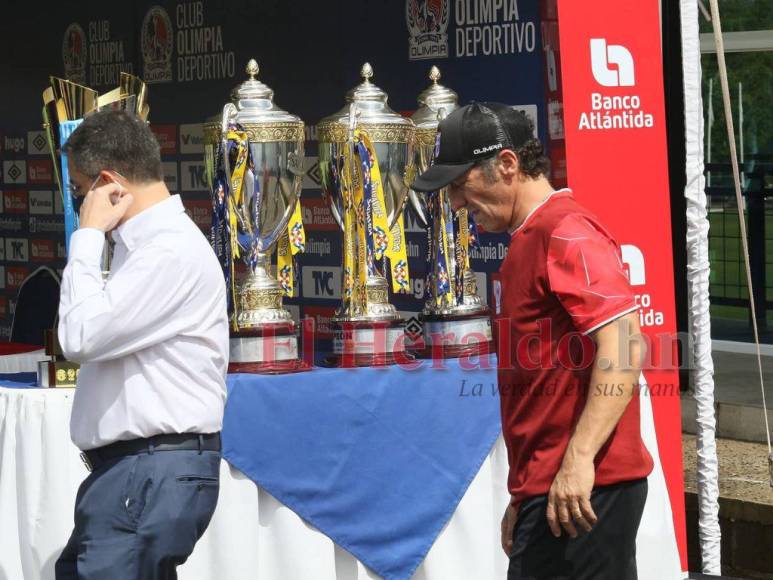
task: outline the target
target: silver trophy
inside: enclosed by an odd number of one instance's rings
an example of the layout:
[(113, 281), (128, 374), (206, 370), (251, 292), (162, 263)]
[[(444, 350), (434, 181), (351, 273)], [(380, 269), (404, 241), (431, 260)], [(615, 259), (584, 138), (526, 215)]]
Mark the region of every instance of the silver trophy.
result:
[[(343, 232), (344, 256), (342, 303), (333, 320), (335, 329), (334, 352), (337, 364), (363, 366), (393, 363), (396, 353), (404, 353), (404, 322), (393, 305), (388, 302), (389, 287), (384, 266), (370, 268), (374, 260), (373, 250), (367, 242), (369, 220), (373, 217), (373, 207), (366, 203), (357, 203), (354, 192), (359, 185), (356, 165), (355, 132), (365, 133), (372, 144), (377, 162), (386, 215), (386, 227), (393, 233), (407, 201), (408, 188), (413, 172), (412, 144), (414, 129), (412, 121), (394, 112), (387, 104), (387, 94), (372, 82), (373, 70), (367, 62), (361, 69), (362, 82), (347, 93), (345, 106), (338, 112), (321, 120), (318, 125), (319, 153), (323, 194)], [(395, 275), (390, 261), (391, 276)]]
[[(205, 125), (205, 153), (208, 180), (213, 191), (213, 199), (217, 205), (218, 174), (225, 179), (226, 188), (221, 188), (221, 201), (229, 206), (227, 224), (219, 224), (228, 231), (228, 242), (233, 243), (248, 271), (239, 284), (233, 275), (230, 285), (237, 288), (233, 309), (229, 372), (285, 372), (302, 370), (303, 364), (298, 358), (297, 327), (289, 312), (282, 307), (283, 288), (271, 272), (271, 255), (280, 238), (285, 234), (298, 202), (302, 185), (304, 149), (304, 124), (300, 118), (281, 109), (273, 102), (273, 90), (255, 78), (260, 70), (255, 60), (250, 60), (246, 68), (249, 79), (233, 90), (230, 103), (225, 105), (221, 116), (209, 119)], [(222, 190), (226, 190), (228, 199), (223, 199)]]
[[(411, 190), (409, 194), (411, 204), (423, 226), (427, 229), (428, 247), (427, 300), (419, 317), (422, 322), (423, 345), (416, 349), (419, 355), (445, 358), (490, 352), (492, 337), (490, 316), (478, 293), (476, 278), (469, 266), (470, 231), (467, 210), (463, 208), (456, 213), (452, 210), (446, 187), (437, 192), (420, 193)], [(441, 76), (439, 69), (433, 65), (429, 75), (432, 84), (418, 96), (419, 109), (411, 116), (416, 126), (416, 152), (418, 171), (423, 173), (430, 165), (434, 156), (439, 122), (458, 107), (458, 94), (439, 83)], [(443, 245), (439, 259), (438, 249)]]

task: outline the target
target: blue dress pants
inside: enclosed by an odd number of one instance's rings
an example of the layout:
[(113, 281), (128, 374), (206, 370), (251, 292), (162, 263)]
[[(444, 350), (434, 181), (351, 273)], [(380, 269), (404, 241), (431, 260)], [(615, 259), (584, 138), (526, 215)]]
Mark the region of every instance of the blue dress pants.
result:
[(55, 567), (57, 580), (173, 580), (177, 578), (176, 567), (186, 561), (208, 525), (215, 509), (219, 490), (219, 470), (221, 455), (219, 451), (174, 450), (147, 452), (115, 458), (98, 466), (81, 484), (76, 498), (74, 530)]

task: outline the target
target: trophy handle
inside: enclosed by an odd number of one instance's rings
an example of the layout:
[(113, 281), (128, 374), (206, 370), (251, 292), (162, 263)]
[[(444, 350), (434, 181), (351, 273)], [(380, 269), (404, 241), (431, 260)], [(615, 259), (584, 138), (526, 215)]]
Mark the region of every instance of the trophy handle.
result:
[(221, 123), (221, 144), (223, 155), (223, 163), (226, 180), (227, 186), (228, 184), (229, 195), (232, 195), (232, 191), (230, 162), (228, 152), (228, 128), (231, 117), (237, 113), (237, 108), (231, 103), (227, 103), (223, 109)]
[[(421, 194), (417, 193), (413, 189), (409, 189), (409, 193), (408, 195), (411, 204), (422, 226), (426, 228), (428, 225), (428, 219), (425, 210), (425, 205), (422, 204)], [(436, 116), (438, 123), (447, 117), (449, 113), (446, 107), (440, 107), (437, 112)], [(421, 156), (421, 152), (417, 146), (417, 156)], [(417, 163), (421, 171), (427, 170), (425, 168), (421, 169), (421, 164)], [(434, 159), (434, 151), (433, 154), (429, 159)]]

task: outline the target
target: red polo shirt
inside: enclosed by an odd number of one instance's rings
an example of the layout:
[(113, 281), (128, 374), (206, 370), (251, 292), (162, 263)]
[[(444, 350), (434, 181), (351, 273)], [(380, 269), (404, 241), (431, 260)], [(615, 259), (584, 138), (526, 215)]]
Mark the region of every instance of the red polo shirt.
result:
[[(559, 469), (572, 432), (585, 406), (596, 347), (588, 334), (615, 319), (637, 309), (622, 261), (619, 246), (593, 215), (575, 201), (569, 189), (555, 193), (533, 211), (512, 235), (508, 253), (500, 268), (501, 302), (496, 315), (502, 424), (510, 465), (508, 488), (516, 500), (547, 493)], [(654, 464), (641, 439), (638, 391), (606, 443), (596, 456), (596, 485), (606, 485), (648, 476)]]

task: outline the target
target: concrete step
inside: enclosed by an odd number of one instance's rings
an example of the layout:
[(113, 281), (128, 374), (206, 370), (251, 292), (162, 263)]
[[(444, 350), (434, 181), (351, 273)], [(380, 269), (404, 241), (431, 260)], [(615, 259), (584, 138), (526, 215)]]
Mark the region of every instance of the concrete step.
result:
[[(722, 439), (717, 439), (717, 452), (719, 463), (719, 517), (722, 536), (721, 545), (722, 575), (735, 578), (773, 579), (773, 490), (769, 485), (767, 454), (767, 446), (763, 444)], [(701, 570), (700, 552), (698, 536), (697, 458), (694, 435), (683, 435), (683, 452), (688, 543), (689, 570)]]

